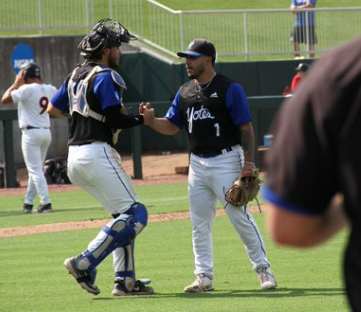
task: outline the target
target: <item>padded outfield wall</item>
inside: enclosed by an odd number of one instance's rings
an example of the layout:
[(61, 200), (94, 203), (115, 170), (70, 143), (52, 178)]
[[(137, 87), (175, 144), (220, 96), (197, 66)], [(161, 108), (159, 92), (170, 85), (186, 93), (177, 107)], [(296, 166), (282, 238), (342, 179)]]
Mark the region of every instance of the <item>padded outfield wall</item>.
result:
[[(167, 110), (174, 96), (180, 85), (188, 80), (184, 65), (180, 62), (165, 62), (138, 50), (124, 46), (123, 56), (119, 71), (126, 83), (128, 88), (124, 95), (124, 102), (131, 112), (135, 112), (140, 101), (151, 101), (155, 107), (157, 116), (163, 116)], [(248, 95), (250, 107), (254, 118), (254, 125), (258, 144), (263, 145), (263, 135), (267, 132), (272, 119), (283, 99), (280, 95), (286, 86), (289, 85), (294, 74), (294, 69), (300, 61), (268, 61), (229, 63), (216, 63), (216, 71), (224, 74), (240, 82)], [(81, 37), (77, 36), (57, 36), (53, 37), (0, 38), (0, 55), (2, 62), (2, 71), (0, 71), (0, 91), (2, 95), (15, 79), (15, 73), (11, 65), (11, 57), (14, 46), (20, 43), (25, 43), (33, 49), (36, 61), (41, 67), (45, 81), (59, 87), (69, 73), (82, 59), (76, 49)], [(162, 136), (150, 129), (142, 127), (141, 131), (142, 147), (143, 151), (156, 150), (184, 150), (188, 148), (186, 135), (183, 131), (173, 137)], [(67, 157), (67, 124), (65, 120), (52, 119), (51, 131), (54, 137), (47, 157)], [(13, 123), (14, 163), (19, 166), (23, 164), (23, 160), (20, 148), (20, 132), (16, 119)], [(122, 152), (129, 152), (131, 148), (131, 130), (123, 130), (117, 148)], [(4, 140), (4, 128), (0, 122), (0, 151), (5, 151)], [(16, 105), (0, 105), (0, 118), (3, 109), (16, 109)], [(0, 163), (4, 162), (4, 153), (0, 152)]]

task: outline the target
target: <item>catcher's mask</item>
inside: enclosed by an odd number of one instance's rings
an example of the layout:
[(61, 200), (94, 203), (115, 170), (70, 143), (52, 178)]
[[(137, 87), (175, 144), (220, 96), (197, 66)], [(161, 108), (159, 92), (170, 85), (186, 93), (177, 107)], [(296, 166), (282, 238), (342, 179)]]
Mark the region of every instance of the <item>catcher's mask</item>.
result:
[(129, 31), (118, 22), (113, 22), (112, 19), (107, 18), (98, 21), (93, 27), (92, 31), (82, 39), (77, 48), (81, 51), (81, 55), (87, 59), (100, 58), (102, 53), (105, 48), (117, 47), (121, 46), (122, 41), (123, 42), (127, 43), (132, 40), (136, 40), (137, 38), (129, 33)]
[(23, 70), (25, 73), (25, 79), (32, 78), (39, 78), (40, 80), (41, 76), (40, 68), (36, 63), (32, 62), (25, 62), (20, 66), (20, 70)]

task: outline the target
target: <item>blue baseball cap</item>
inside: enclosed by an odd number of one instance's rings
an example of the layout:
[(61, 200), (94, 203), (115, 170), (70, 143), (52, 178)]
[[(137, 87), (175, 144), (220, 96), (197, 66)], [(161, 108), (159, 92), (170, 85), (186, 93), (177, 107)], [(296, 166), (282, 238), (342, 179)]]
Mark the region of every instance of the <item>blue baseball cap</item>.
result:
[(187, 51), (181, 51), (176, 54), (180, 57), (185, 57), (190, 56), (195, 57), (208, 56), (212, 57), (213, 61), (214, 62), (216, 58), (216, 50), (213, 44), (209, 40), (200, 38), (198, 39), (194, 39), (189, 45)]

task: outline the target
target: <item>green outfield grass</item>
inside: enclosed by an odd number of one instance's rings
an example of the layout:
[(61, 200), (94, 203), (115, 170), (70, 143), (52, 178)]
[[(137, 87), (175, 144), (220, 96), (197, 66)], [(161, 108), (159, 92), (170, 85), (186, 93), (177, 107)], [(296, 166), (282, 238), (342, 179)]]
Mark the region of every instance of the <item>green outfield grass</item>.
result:
[[(70, 191), (66, 193), (52, 193), (51, 196), (54, 212), (50, 214), (25, 214), (21, 211), (24, 199), (23, 195), (0, 197), (0, 228), (12, 227), (50, 223), (91, 220), (100, 219), (107, 219), (109, 216), (98, 202), (84, 191), (81, 190), (77, 191)], [(158, 214), (172, 212), (188, 211), (187, 182), (175, 183), (161, 185), (145, 185), (136, 187), (140, 200), (147, 206), (149, 214)], [(259, 201), (263, 202), (261, 195), (258, 195)], [(39, 205), (38, 199), (33, 207)], [(218, 202), (218, 208), (223, 207)], [(256, 205), (255, 201), (251, 204)]]
[[(42, 9), (43, 15), (42, 24), (46, 27), (41, 33), (38, 29), (20, 30), (0, 30), (0, 36), (58, 35), (84, 35), (89, 29), (83, 28), (86, 23), (85, 15), (87, 11), (82, 1), (67, 1), (44, 1)], [(158, 2), (176, 10), (199, 10), (252, 9), (289, 9), (290, 0), (225, 0), (220, 1), (208, 0), (162, 0)], [(154, 39), (156, 43), (173, 50), (169, 45), (173, 44), (166, 36), (176, 38), (177, 46), (180, 41), (179, 16), (167, 17), (173, 20), (171, 29), (164, 30), (164, 17), (149, 22), (149, 6), (145, 1), (143, 7), (144, 17), (139, 16), (139, 12), (130, 12), (126, 16), (126, 24), (133, 32), (138, 33), (150, 40)], [(29, 6), (26, 0), (11, 1), (7, 0), (1, 3), (0, 24), (5, 26), (12, 25), (13, 16), (18, 16), (16, 28), (25, 28), (38, 27), (39, 21), (38, 10), (34, 8), (33, 13), (29, 15)], [(226, 28), (236, 33), (243, 33), (241, 16), (234, 17), (230, 15), (225, 18), (220, 16), (210, 25), (201, 20), (205, 18), (199, 14), (196, 25), (201, 25), (205, 28), (209, 28), (216, 38), (224, 38), (218, 45), (225, 46), (233, 44), (237, 37), (222, 36), (218, 33), (223, 34), (226, 24), (235, 25), (240, 24), (239, 28)], [(116, 2), (113, 10), (109, 9), (111, 1), (99, 1), (94, 1), (94, 21), (111, 15), (116, 19), (124, 19), (122, 12), (129, 9), (129, 1)], [(329, 0), (323, 0), (317, 2), (317, 8), (352, 7), (361, 7), (361, 0), (345, 0), (341, 1)], [(257, 22), (252, 26), (265, 30), (259, 34), (259, 42), (255, 41), (254, 45), (262, 44), (263, 40), (262, 36), (268, 37), (273, 36), (278, 37), (281, 29), (275, 28), (273, 32), (269, 27), (267, 20), (257, 16)], [(331, 20), (324, 27), (341, 33), (341, 37), (352, 38), (355, 34), (346, 27), (341, 27), (334, 29), (334, 25), (343, 24), (345, 15), (334, 14)], [(193, 38), (195, 21), (189, 22), (189, 28), (185, 27), (183, 35), (188, 43), (188, 37)], [(159, 38), (152, 38), (152, 30), (159, 28), (165, 37), (160, 44)], [(75, 29), (52, 29), (48, 27), (54, 23), (60, 25), (73, 25)], [(270, 55), (254, 57), (264, 59), (274, 58)], [(187, 25), (187, 18), (194, 19), (185, 15), (183, 24)], [(240, 57), (228, 57), (227, 60), (236, 60)], [(293, 23), (293, 16), (289, 15), (291, 26)], [(236, 43), (240, 45), (244, 51), (243, 41)], [(63, 12), (58, 14), (54, 12)]]
[[(342, 250), (347, 236), (347, 231), (342, 233), (321, 247), (302, 251), (277, 246), (271, 242), (264, 230), (264, 214), (255, 213), (254, 215), (265, 240), (268, 256), (279, 283), (279, 289), (269, 292), (261, 291), (257, 280), (244, 251), (243, 245), (226, 217), (217, 217), (214, 224), (215, 280), (216, 292), (196, 295), (184, 294), (182, 289), (193, 280), (193, 259), (191, 241), (191, 222), (187, 220), (151, 223), (137, 239), (136, 256), (138, 277), (151, 278), (157, 293), (152, 296), (142, 297), (112, 298), (113, 275), (110, 256), (99, 266), (97, 285), (102, 291), (98, 297), (91, 296), (81, 289), (62, 266), (63, 260), (84, 250), (89, 242), (98, 233), (99, 229), (88, 229), (80, 231), (58, 232), (0, 239), (0, 312), (76, 312), (80, 311), (93, 312), (114, 312), (118, 311), (157, 312), (189, 311), (226, 312), (236, 311), (259, 312), (265, 311), (326, 312), (334, 311), (343, 312), (348, 310), (341, 275)], [(46, 223), (108, 218), (102, 207), (89, 196), (81, 191), (51, 194), (55, 213), (42, 215), (34, 214), (28, 215), (21, 213), (22, 196), (0, 197), (0, 227), (28, 225)], [(186, 182), (173, 184), (137, 186), (137, 191), (151, 214), (157, 213), (188, 210)]]
[[(215, 292), (203, 294), (183, 294), (183, 287), (193, 281), (193, 259), (191, 243), (191, 226), (189, 220), (151, 223), (137, 239), (136, 256), (138, 277), (146, 277), (152, 279), (152, 284), (156, 291), (155, 295), (144, 297), (115, 298), (111, 296), (113, 277), (110, 258), (106, 259), (98, 268), (97, 286), (101, 289), (101, 294), (95, 297), (88, 294), (80, 288), (62, 266), (63, 260), (84, 250), (87, 244), (97, 233), (96, 229), (68, 232), (62, 232), (1, 239), (0, 250), (0, 312), (47, 312), (51, 311), (74, 312), (82, 311), (91, 312), (107, 311), (168, 312), (184, 311), (227, 312), (235, 311), (260, 312), (264, 311), (287, 312), (313, 312), (347, 311), (345, 292), (342, 285), (340, 265), (341, 251), (347, 234), (343, 233), (322, 247), (301, 252), (293, 249), (280, 248), (271, 243), (264, 232), (269, 257), (280, 286), (276, 291), (265, 292), (261, 291), (255, 275), (245, 254), (244, 249), (226, 217), (216, 217), (214, 229), (215, 264)], [(256, 214), (255, 218), (264, 233), (263, 215)]]
[[(79, 221), (110, 218), (98, 201), (83, 191), (79, 191), (72, 191), (65, 193), (52, 193), (51, 196), (54, 212), (50, 214), (24, 214), (21, 210), (24, 199), (24, 195), (0, 197), (0, 228), (59, 222)], [(156, 185), (151, 185), (137, 186), (137, 192), (141, 200), (147, 207), (150, 214), (155, 214), (178, 211), (188, 211), (187, 182), (182, 183), (167, 184), (162, 186)], [(35, 207), (40, 203), (37, 200)]]

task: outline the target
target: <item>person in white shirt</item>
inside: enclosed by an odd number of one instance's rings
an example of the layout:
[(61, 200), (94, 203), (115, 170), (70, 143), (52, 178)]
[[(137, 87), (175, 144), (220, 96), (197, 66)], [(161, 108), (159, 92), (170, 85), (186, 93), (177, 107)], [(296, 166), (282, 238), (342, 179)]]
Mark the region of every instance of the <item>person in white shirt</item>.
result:
[(29, 62), (22, 65), (18, 74), (14, 82), (3, 95), (1, 102), (4, 104), (18, 103), (18, 116), (19, 126), (22, 131), (21, 147), (28, 174), (28, 185), (23, 207), (23, 212), (28, 213), (32, 213), (35, 198), (38, 193), (40, 200), (40, 205), (37, 209), (37, 213), (52, 212), (52, 207), (47, 184), (43, 170), (43, 166), (47, 152), (51, 142), (50, 121), (49, 115), (47, 112), (47, 106), (57, 89), (53, 86), (48, 84), (44, 84), (39, 67), (36, 63)]

